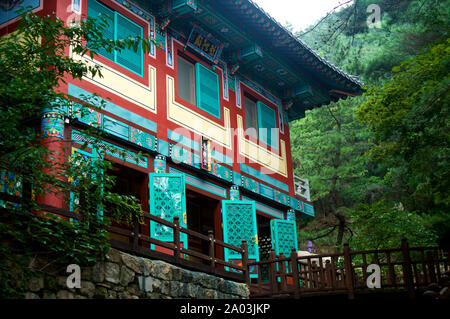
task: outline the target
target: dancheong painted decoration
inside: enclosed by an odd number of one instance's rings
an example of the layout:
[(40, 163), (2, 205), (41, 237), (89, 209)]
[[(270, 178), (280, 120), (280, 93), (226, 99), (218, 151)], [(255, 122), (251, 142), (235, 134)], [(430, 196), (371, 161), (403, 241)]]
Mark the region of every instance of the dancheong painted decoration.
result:
[[(87, 165), (100, 154), (112, 163), (113, 169), (98, 173), (114, 176), (120, 182), (116, 188), (124, 195), (132, 195), (140, 201), (145, 214), (144, 223), (111, 236), (113, 245), (134, 253), (148, 254), (222, 276), (239, 276), (248, 261), (259, 261), (268, 257), (271, 249), (286, 256), (299, 247), (296, 222), (303, 218), (314, 218), (314, 211), (306, 176), (302, 176), (303, 191), (298, 191), (299, 179), (293, 175), (289, 123), (304, 116), (305, 111), (362, 92), (360, 82), (321, 58), (250, 0), (217, 0), (203, 1), (181, 0), (78, 0), (30, 1), (3, 1), (0, 10), (0, 29), (4, 33), (13, 31), (21, 19), (14, 9), (22, 4), (41, 16), (56, 11), (63, 21), (74, 15), (93, 17), (110, 17), (111, 25), (104, 36), (113, 40), (139, 36), (148, 36), (155, 41), (148, 52), (139, 49), (108, 52), (100, 49), (92, 59), (67, 50), (73, 59), (101, 69), (102, 77), (84, 78), (80, 81), (69, 78), (59, 89), (73, 97), (73, 103), (65, 109), (42, 109), (40, 131), (43, 139), (51, 141), (53, 149), (67, 155), (56, 160), (67, 161), (74, 157)], [(13, 173), (1, 171), (0, 191), (21, 196), (21, 179)], [(67, 203), (62, 195), (45, 198), (46, 205), (69, 210), (81, 195), (72, 193)], [(90, 147), (87, 127), (102, 132), (99, 150)], [(81, 102), (93, 98), (102, 102), (103, 108), (81, 113)], [(257, 278), (258, 274), (252, 267), (250, 277)], [(98, 212), (107, 216), (108, 207)], [(0, 205), (13, 205), (0, 200)]]

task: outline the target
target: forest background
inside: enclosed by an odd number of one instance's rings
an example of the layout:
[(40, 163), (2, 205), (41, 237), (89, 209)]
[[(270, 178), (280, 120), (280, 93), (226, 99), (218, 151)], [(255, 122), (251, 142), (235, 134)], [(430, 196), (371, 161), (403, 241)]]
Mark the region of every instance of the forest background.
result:
[[(340, 249), (346, 241), (355, 249), (373, 249), (398, 246), (404, 236), (412, 246), (437, 244), (448, 247), (450, 242), (449, 177), (450, 138), (449, 121), (450, 54), (449, 23), (450, 0), (355, 0), (351, 5), (337, 7), (314, 25), (295, 35), (320, 55), (349, 74), (357, 75), (367, 90), (361, 97), (354, 97), (307, 111), (306, 117), (290, 124), (294, 169), (295, 175), (308, 178), (316, 215), (314, 219), (297, 219), (300, 247), (304, 251), (307, 238), (312, 240), (317, 251), (324, 253)], [(292, 24), (286, 27), (292, 30)]]

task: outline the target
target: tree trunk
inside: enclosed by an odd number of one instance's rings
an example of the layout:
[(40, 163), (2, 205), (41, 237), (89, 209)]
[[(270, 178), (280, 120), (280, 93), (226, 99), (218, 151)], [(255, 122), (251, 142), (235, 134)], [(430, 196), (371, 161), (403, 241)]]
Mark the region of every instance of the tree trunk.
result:
[(344, 231), (345, 231), (346, 221), (345, 216), (344, 216), (340, 214), (337, 214), (335, 215), (339, 221), (338, 228), (338, 234), (337, 238), (336, 243), (337, 246), (341, 245), (343, 241)]

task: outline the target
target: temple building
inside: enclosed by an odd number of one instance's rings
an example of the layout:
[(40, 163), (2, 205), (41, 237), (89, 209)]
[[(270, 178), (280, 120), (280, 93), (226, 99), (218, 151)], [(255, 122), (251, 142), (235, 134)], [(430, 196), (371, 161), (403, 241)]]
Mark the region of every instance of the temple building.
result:
[[(89, 159), (100, 155), (94, 148), (80, 148), (89, 139), (84, 132), (89, 126), (105, 132), (102, 142), (105, 159), (113, 162), (113, 170), (104, 173), (116, 176), (115, 192), (138, 197), (144, 211), (170, 221), (177, 215), (182, 226), (207, 236), (211, 231), (217, 239), (238, 247), (244, 238), (248, 245), (248, 260), (265, 260), (271, 247), (278, 254), (288, 255), (293, 247), (298, 250), (296, 219), (314, 217), (314, 208), (310, 198), (308, 176), (296, 177), (293, 172), (289, 123), (305, 116), (305, 111), (346, 97), (362, 94), (361, 84), (356, 77), (346, 74), (321, 57), (250, 0), (27, 0), (20, 3), (41, 15), (54, 12), (65, 21), (80, 17), (106, 17), (112, 22), (104, 32), (104, 37), (115, 40), (138, 36), (155, 40), (149, 51), (127, 49), (109, 52), (100, 48), (92, 60), (88, 55), (80, 56), (68, 49), (67, 54), (88, 64), (101, 66), (103, 77), (85, 78), (81, 81), (69, 79), (60, 89), (73, 97), (72, 106), (66, 110), (44, 110), (40, 126), (44, 137), (61, 140), (59, 147), (66, 150), (66, 160), (76, 152)], [(167, 242), (173, 241), (173, 232), (163, 225), (148, 221), (140, 227), (140, 233)], [(104, 109), (92, 109), (88, 115), (79, 113), (79, 104), (94, 93), (103, 99)], [(181, 237), (181, 246), (208, 255), (208, 246), (184, 233)], [(0, 13), (0, 29), (17, 24), (20, 17), (11, 10)], [(229, 249), (222, 249), (215, 252), (228, 263), (240, 264), (241, 255)], [(61, 197), (48, 195), (45, 199), (47, 205), (70, 209), (71, 203), (64, 202)], [(132, 245), (130, 238), (114, 234), (111, 239)], [(165, 248), (141, 244), (146, 249), (164, 252)], [(63, 146), (66, 140), (72, 141), (69, 149)], [(7, 175), (2, 182), (7, 185)]]

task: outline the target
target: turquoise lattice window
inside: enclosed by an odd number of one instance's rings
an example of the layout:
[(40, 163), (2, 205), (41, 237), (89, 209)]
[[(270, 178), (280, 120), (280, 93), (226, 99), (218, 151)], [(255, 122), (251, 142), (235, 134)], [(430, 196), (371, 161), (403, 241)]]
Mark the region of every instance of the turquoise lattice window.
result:
[[(180, 174), (162, 173), (164, 174), (153, 173), (149, 173), (150, 205), (150, 213), (165, 220), (172, 222), (174, 217), (178, 215), (180, 222), (180, 226), (185, 227), (187, 223), (185, 191), (185, 185), (184, 176)], [(166, 242), (173, 242), (173, 229), (164, 225), (150, 221), (150, 229), (151, 237)], [(184, 248), (187, 248), (187, 234), (181, 233), (180, 238)], [(153, 244), (151, 248), (155, 248)]]
[[(248, 246), (248, 259), (259, 260), (257, 229), (255, 201), (225, 200), (222, 203), (223, 234), (225, 242), (234, 246), (240, 247), (244, 238), (247, 242)], [(225, 249), (225, 260), (236, 259), (241, 260), (242, 256), (240, 253), (229, 249)]]
[(275, 252), (278, 256), (281, 252), (285, 256), (290, 256), (292, 247), (297, 251), (298, 249), (298, 245), (296, 227), (296, 222), (291, 220), (273, 219), (271, 221), (271, 230), (272, 246), (275, 250)]

